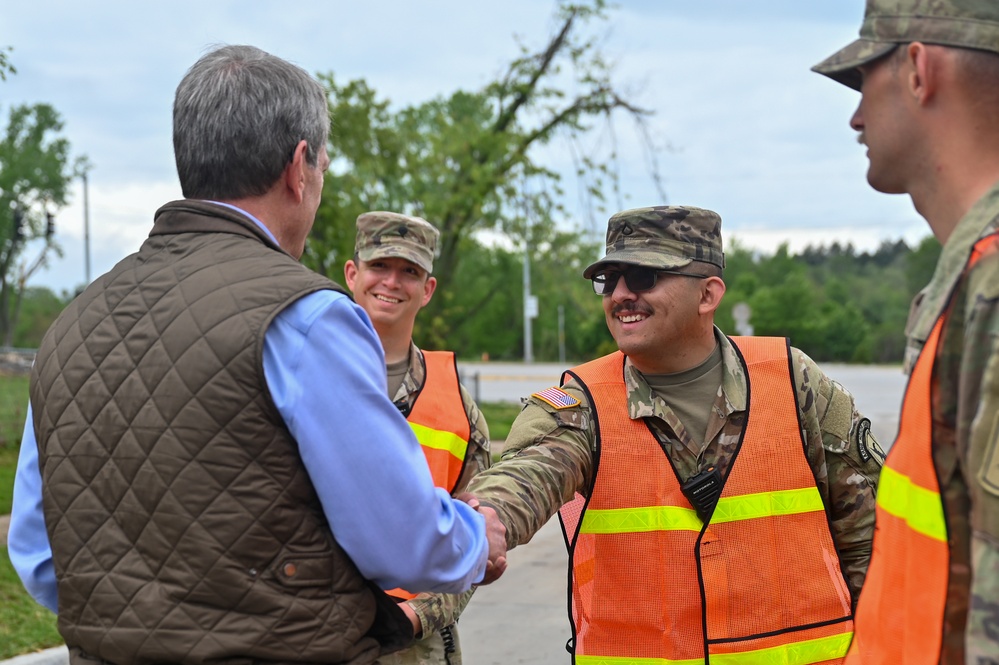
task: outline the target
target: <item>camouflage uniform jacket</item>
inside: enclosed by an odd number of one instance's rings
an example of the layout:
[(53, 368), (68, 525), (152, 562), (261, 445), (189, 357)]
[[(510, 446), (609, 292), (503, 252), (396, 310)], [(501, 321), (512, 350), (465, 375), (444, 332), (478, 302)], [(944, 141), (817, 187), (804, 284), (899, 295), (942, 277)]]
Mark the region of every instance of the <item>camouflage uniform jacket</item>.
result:
[(942, 333), (935, 364), (936, 390), (932, 398), (934, 461), (940, 481), (951, 554), (951, 563), (942, 662), (948, 665), (999, 665), (999, 253), (986, 254), (968, 273), (963, 272), (971, 249), (978, 239), (999, 230), (999, 183), (970, 209), (946, 242), (931, 282), (916, 298), (907, 328), (906, 371), (910, 370), (950, 296), (954, 293), (950, 318)]
[[(381, 657), (380, 663), (396, 663), (400, 665), (425, 665), (436, 664), (461, 665), (461, 655), (455, 623), (474, 592), (474, 588), (462, 594), (447, 594), (421, 593), (408, 602), (420, 619), (423, 629), (423, 637), (408, 649)], [(463, 492), (471, 477), (490, 466), (489, 434), (486, 421), (470, 394), (461, 385), (460, 390), (465, 410), (471, 427), (465, 465), (454, 494)], [(411, 344), (409, 368), (393, 400), (397, 405), (404, 404), (411, 410), (426, 378), (426, 370), (422, 352), (416, 345)], [(454, 652), (445, 652), (453, 640)], [(442, 629), (448, 629), (449, 635), (442, 635)]]
[[(596, 433), (591, 426), (591, 407), (583, 390), (571, 379), (562, 388), (582, 402), (578, 407), (557, 409), (533, 395), (513, 425), (500, 462), (475, 479), (469, 489), (484, 503), (496, 508), (506, 528), (509, 548), (527, 542), (564, 503), (579, 492), (585, 495), (592, 486)], [(869, 432), (869, 422), (855, 410), (853, 398), (843, 387), (826, 377), (811, 359), (793, 348), (793, 375), (808, 460), (831, 518), (832, 531), (855, 602), (870, 558), (874, 524), (876, 485), (884, 455)], [(625, 377), (630, 418), (644, 418), (675, 466), (682, 482), (712, 464), (725, 476), (741, 437), (746, 413), (746, 375), (731, 342), (716, 329), (722, 352), (723, 379), (709, 417), (705, 443), (691, 437), (668, 404), (651, 389), (642, 374), (626, 361)]]

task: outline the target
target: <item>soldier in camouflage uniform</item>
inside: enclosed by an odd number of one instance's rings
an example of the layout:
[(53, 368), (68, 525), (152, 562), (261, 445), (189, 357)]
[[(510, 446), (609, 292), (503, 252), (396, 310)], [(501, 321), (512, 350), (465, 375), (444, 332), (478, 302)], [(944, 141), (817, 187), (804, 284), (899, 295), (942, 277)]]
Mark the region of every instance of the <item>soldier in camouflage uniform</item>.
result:
[[(931, 443), (949, 550), (949, 569), (938, 574), (947, 575), (939, 662), (949, 665), (999, 665), (999, 351), (999, 136), (999, 4), (993, 0), (868, 0), (859, 38), (812, 69), (862, 93), (860, 104), (850, 122), (869, 151), (868, 181), (878, 192), (907, 193), (944, 248), (930, 284), (915, 298), (907, 327), (906, 370), (909, 374), (939, 320), (942, 326), (933, 362)], [(897, 557), (888, 556), (888, 565), (897, 565)], [(858, 644), (865, 628), (858, 623)], [(976, 263), (969, 265), (975, 247)]]
[[(413, 343), (412, 334), (417, 313), (430, 301), (438, 281), (431, 275), (439, 231), (424, 219), (388, 212), (368, 212), (359, 216), (356, 225), (355, 256), (345, 264), (345, 279), (357, 302), (368, 313), (383, 345), (387, 367), (389, 395), (405, 416), (409, 415), (424, 386), (426, 375), (425, 354)], [(381, 664), (434, 665), (440, 664), (461, 665), (461, 656), (456, 621), (474, 593), (474, 589), (460, 595), (423, 593), (403, 603), (402, 607), (413, 623), (417, 641), (411, 648), (380, 657)], [(490, 465), (489, 436), (486, 422), (475, 402), (463, 386), (459, 386), (460, 398), (471, 429), (463, 467), (453, 495), (458, 495), (467, 485), (470, 478)]]
[[(747, 378), (732, 341), (713, 325), (714, 311), (725, 289), (721, 274), (724, 263), (718, 214), (693, 207), (651, 207), (620, 212), (609, 220), (605, 257), (585, 270), (603, 297), (607, 325), (625, 356), (624, 366), (628, 417), (644, 420), (669, 459), (681, 484), (714, 465), (723, 479), (737, 457), (747, 413)], [(594, 486), (599, 452), (590, 399), (574, 378), (561, 385), (532, 395), (513, 425), (500, 462), (473, 479), (469, 489), (485, 505), (494, 506), (505, 526), (509, 548), (525, 543), (577, 492), (585, 496)], [(857, 412), (851, 394), (827, 376), (801, 351), (791, 348), (792, 372), (807, 460), (831, 521), (831, 533), (839, 552), (844, 574), (855, 603), (871, 555), (876, 485), (883, 455), (870, 430), (870, 421)], [(627, 271), (636, 266), (650, 267), (657, 278), (633, 287)]]

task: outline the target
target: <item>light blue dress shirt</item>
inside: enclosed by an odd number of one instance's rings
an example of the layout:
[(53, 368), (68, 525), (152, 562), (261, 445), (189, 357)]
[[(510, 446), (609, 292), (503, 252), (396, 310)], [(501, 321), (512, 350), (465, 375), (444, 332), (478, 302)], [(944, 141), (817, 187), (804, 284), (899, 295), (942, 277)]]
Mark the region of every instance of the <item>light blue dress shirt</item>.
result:
[[(388, 398), (383, 347), (366, 313), (343, 294), (327, 290), (306, 295), (283, 310), (266, 330), (263, 359), (265, 379), (276, 406), (295, 440), (337, 542), (350, 556), (362, 574), (384, 589), (400, 587), (415, 591), (462, 592), (484, 577), (488, 550), (483, 517), (462, 502), (453, 500), (445, 490), (434, 487), (423, 453), (406, 420)], [(41, 604), (57, 612), (56, 580), (42, 506), (42, 483), (30, 403), (14, 483), (13, 506), (8, 541), (10, 558), (27, 591)], [(265, 226), (254, 220), (272, 238)]]

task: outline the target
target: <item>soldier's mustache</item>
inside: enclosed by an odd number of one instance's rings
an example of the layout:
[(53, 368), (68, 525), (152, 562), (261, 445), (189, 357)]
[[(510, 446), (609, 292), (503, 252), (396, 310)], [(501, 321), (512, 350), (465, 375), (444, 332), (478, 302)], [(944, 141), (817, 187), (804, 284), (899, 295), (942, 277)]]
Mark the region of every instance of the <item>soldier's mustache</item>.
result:
[(612, 308), (612, 315), (617, 316), (623, 313), (632, 313), (650, 315), (652, 314), (651, 310), (646, 307), (642, 307), (638, 306), (634, 303), (622, 303), (624, 304), (617, 305)]

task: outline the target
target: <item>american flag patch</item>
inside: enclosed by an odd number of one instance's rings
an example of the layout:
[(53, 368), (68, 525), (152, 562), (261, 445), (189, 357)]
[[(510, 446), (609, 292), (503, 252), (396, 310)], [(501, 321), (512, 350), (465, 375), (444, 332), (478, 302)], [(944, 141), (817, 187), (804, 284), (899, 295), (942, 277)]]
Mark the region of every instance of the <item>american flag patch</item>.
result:
[(562, 409), (574, 407), (580, 404), (579, 400), (557, 387), (551, 387), (535, 393), (531, 395), (549, 404), (557, 409)]

